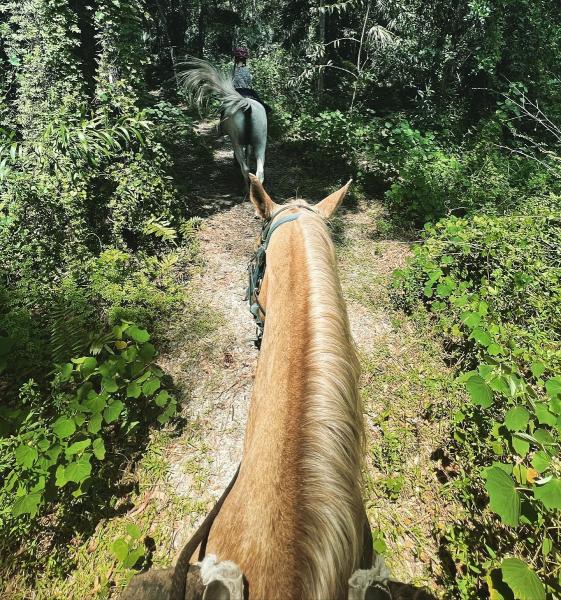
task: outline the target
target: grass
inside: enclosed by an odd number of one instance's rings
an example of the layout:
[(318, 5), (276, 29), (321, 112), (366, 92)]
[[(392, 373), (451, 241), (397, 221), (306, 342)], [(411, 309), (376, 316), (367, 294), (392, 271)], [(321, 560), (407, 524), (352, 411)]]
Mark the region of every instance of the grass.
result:
[[(376, 203), (367, 207), (362, 201), (355, 212), (345, 215), (345, 228), (339, 228), (337, 248), (342, 284), (362, 367), (361, 391), (367, 426), (367, 451), (364, 477), (366, 506), (371, 526), (383, 543), (375, 543), (383, 552), (393, 576), (403, 581), (427, 586), (437, 593), (443, 593), (444, 568), (439, 555), (441, 538), (460, 510), (448, 491), (438, 451), (447, 441), (451, 427), (451, 416), (463, 398), (445, 361), (438, 338), (422, 315), (406, 315), (392, 305), (389, 282), (393, 270), (403, 265), (408, 254), (408, 244), (398, 231), (385, 228), (386, 219), (382, 208)], [(390, 233), (395, 239), (385, 239)]]

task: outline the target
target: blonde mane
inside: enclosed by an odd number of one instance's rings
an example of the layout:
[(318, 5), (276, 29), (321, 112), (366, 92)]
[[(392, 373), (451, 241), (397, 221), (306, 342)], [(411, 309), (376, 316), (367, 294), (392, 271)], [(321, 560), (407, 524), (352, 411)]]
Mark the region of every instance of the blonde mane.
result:
[(302, 505), (301, 525), (302, 531), (301, 550), (303, 565), (301, 580), (302, 597), (316, 600), (346, 598), (347, 580), (358, 565), (362, 548), (362, 520), (364, 513), (361, 495), (361, 470), (364, 430), (362, 411), (358, 392), (359, 362), (351, 336), (347, 313), (338, 276), (334, 248), (328, 229), (322, 220), (311, 215), (303, 215), (299, 220), (304, 239), (310, 287), (309, 310), (309, 322), (311, 337), (304, 367), (308, 380), (301, 430), (302, 439), (300, 468), (303, 487), (301, 493)]

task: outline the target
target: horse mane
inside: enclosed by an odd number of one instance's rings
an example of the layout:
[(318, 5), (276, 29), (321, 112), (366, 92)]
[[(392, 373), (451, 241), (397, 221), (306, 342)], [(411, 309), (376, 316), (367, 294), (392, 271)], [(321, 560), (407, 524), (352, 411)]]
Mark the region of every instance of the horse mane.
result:
[(233, 85), (231, 77), (220, 72), (205, 60), (193, 57), (189, 57), (179, 65), (185, 69), (177, 74), (178, 83), (185, 91), (193, 96), (196, 103), (200, 106), (208, 99), (213, 96), (218, 98), (225, 113), (225, 117), (229, 117), (239, 110), (246, 110), (251, 107), (251, 102), (236, 91)]
[(310, 285), (309, 316), (311, 339), (306, 355), (305, 371), (308, 375), (308, 384), (301, 426), (302, 454), (300, 461), (301, 476), (304, 483), (301, 493), (302, 523), (301, 555), (303, 564), (301, 582), (303, 598), (347, 598), (347, 579), (358, 566), (362, 545), (364, 511), (361, 494), (361, 472), (364, 437), (364, 424), (358, 389), (360, 369), (357, 354), (351, 335), (346, 308), (337, 271), (334, 248), (328, 229), (320, 218), (305, 215), (300, 218), (306, 250)]

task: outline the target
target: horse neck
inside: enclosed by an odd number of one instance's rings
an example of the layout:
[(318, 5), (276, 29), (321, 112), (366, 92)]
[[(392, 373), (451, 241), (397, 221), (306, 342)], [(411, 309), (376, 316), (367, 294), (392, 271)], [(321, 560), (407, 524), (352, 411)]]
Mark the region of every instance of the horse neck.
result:
[[(326, 228), (318, 217), (303, 215), (299, 220), (282, 226), (272, 239), (267, 255), (267, 276), (262, 295), (266, 297), (267, 311), (265, 333), (257, 371), (243, 462), (252, 463), (252, 472), (260, 474), (263, 508), (271, 515), (277, 505), (288, 523), (292, 518), (294, 544), (302, 598), (346, 598), (346, 582), (357, 565), (361, 542), (363, 508), (360, 491), (360, 473), (363, 425), (357, 389), (358, 363), (350, 334), (347, 315), (336, 270), (333, 247)], [(268, 541), (275, 548), (275, 540)]]

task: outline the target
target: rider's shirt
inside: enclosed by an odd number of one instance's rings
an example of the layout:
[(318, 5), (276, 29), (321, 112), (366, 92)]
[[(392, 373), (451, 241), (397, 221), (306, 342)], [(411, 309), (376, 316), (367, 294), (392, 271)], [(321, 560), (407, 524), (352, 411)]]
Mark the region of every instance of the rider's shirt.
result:
[(234, 88), (252, 88), (252, 76), (249, 70), (246, 66), (241, 66), (239, 67), (235, 67), (233, 78), (233, 84)]

